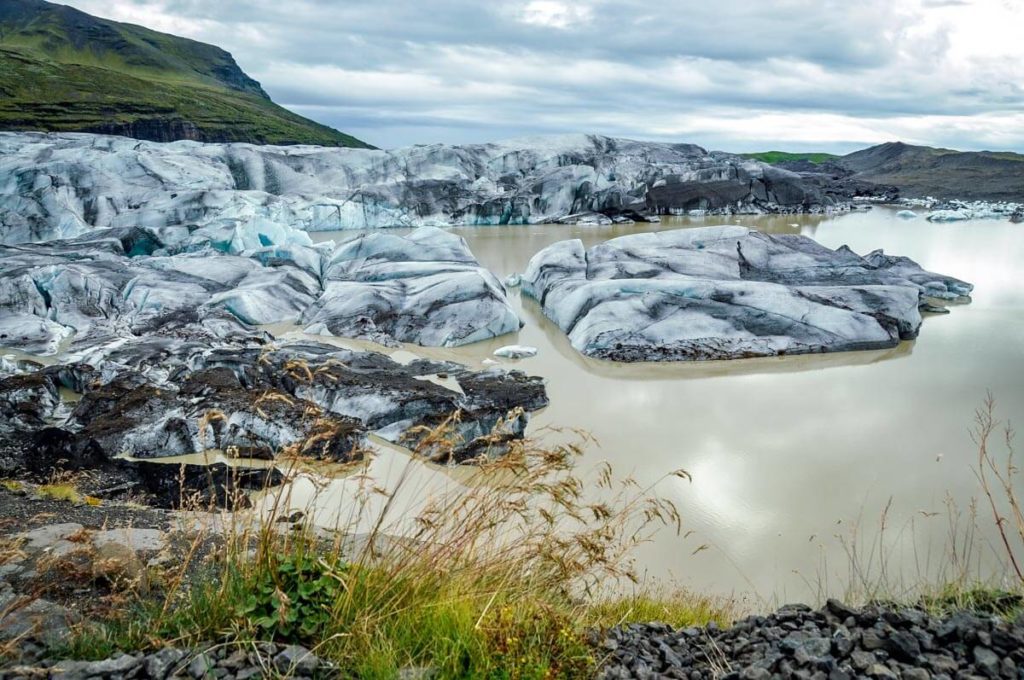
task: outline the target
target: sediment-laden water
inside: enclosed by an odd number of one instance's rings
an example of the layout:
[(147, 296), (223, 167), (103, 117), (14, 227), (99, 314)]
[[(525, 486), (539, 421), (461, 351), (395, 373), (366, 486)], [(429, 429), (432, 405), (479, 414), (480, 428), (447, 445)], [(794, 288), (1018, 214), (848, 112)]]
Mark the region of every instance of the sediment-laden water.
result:
[[(550, 243), (578, 237), (588, 246), (618, 235), (734, 222), (772, 233), (803, 233), (832, 248), (847, 244), (861, 255), (876, 248), (915, 259), (923, 266), (976, 284), (972, 304), (953, 306), (951, 315), (927, 317), (919, 339), (890, 350), (691, 364), (615, 364), (579, 356), (533, 301), (509, 291), (527, 325), (517, 334), (454, 350), (405, 348), (419, 355), (453, 359), (477, 365), (499, 346), (515, 343), (539, 347), (539, 355), (516, 363), (519, 369), (546, 377), (552, 406), (535, 416), (531, 428), (538, 432), (549, 426), (583, 428), (600, 442), (586, 451), (584, 466), (608, 459), (618, 473), (649, 483), (680, 467), (692, 473), (693, 481), (668, 478), (657, 488), (679, 505), (687, 537), (664, 531), (640, 552), (641, 567), (649, 576), (704, 590), (781, 600), (810, 599), (823, 589), (834, 595), (848, 588), (852, 562), (896, 586), (933, 573), (946, 564), (950, 498), (964, 513), (979, 490), (972, 468), (977, 456), (969, 434), (974, 412), (991, 390), (1003, 418), (1024, 416), (1024, 244), (1022, 225), (982, 220), (943, 224), (897, 218), (893, 209), (878, 209), (834, 217), (672, 218), (661, 223), (603, 227), (550, 225), (458, 228), (477, 258), (501, 277), (522, 271), (531, 256)], [(983, 573), (994, 565), (998, 554), (988, 517), (982, 514), (969, 561)], [(374, 464), (374, 474), (394, 477), (403, 462), (383, 454)], [(352, 232), (313, 234), (317, 240), (351, 238)], [(466, 473), (436, 470), (429, 473), (466, 482)], [(885, 566), (872, 545), (880, 541), (887, 546)], [(861, 552), (855, 561), (847, 555), (854, 545)]]

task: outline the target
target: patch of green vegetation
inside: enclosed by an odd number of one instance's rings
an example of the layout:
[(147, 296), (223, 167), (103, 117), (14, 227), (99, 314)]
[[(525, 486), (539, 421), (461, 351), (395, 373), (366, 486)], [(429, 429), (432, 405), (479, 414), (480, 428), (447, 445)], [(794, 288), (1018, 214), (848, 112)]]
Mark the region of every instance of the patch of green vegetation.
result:
[(237, 614), (239, 618), (248, 621), (265, 636), (290, 642), (302, 642), (310, 640), (329, 625), (332, 606), (352, 576), (344, 564), (331, 564), (303, 551), (276, 557), (271, 568), (257, 573)]
[(740, 155), (744, 157), (770, 164), (776, 164), (784, 162), (807, 161), (814, 164), (821, 164), (840, 157), (833, 154), (816, 152), (806, 153), (795, 153), (779, 151), (767, 151), (765, 152), (745, 153)]
[(950, 584), (922, 598), (922, 606), (926, 609), (941, 615), (964, 610), (986, 615), (999, 616), (1012, 619), (1024, 612), (1024, 596), (1019, 592), (1012, 592), (1005, 589), (979, 585), (966, 587), (961, 585)]
[(1020, 163), (1024, 162), (1024, 154), (1020, 154), (1012, 152), (998, 152), (984, 151), (979, 153), (985, 156), (995, 159), (1016, 162)]
[(70, 8), (32, 0), (8, 0), (0, 8), (0, 129), (113, 133), (167, 142), (174, 139), (275, 144), (303, 143), (330, 146), (369, 147), (359, 139), (307, 119), (273, 103), (258, 84), (238, 68), (230, 54), (216, 47), (130, 25), (99, 19)]
[(713, 621), (722, 627), (727, 627), (738, 617), (739, 611), (733, 601), (721, 597), (705, 596), (685, 591), (661, 591), (636, 593), (632, 596), (610, 599), (597, 603), (588, 614), (595, 628), (604, 628), (624, 624), (656, 621), (678, 628), (701, 626)]
[(42, 498), (58, 501), (68, 502), (76, 505), (83, 503), (83, 497), (73, 484), (59, 483), (39, 485), (35, 490), (36, 494)]
[(252, 566), (235, 562), (194, 582), (171, 609), (154, 600), (113, 620), (80, 628), (59, 654), (98, 661), (119, 651), (151, 648), (169, 640), (191, 643), (227, 636), (239, 643), (263, 640), (301, 643), (316, 649), (318, 654), (339, 664), (345, 677), (392, 678), (403, 668), (420, 665), (434, 668), (442, 678), (571, 678), (591, 676), (599, 661), (587, 641), (588, 631), (634, 622), (658, 620), (679, 626), (731, 623), (733, 610), (727, 603), (683, 594), (647, 595), (608, 601), (593, 607), (559, 592), (531, 584), (526, 574), (519, 583), (491, 571), (451, 577), (417, 566), (416, 570), (352, 565), (323, 556), (314, 557), (295, 544), (290, 552), (267, 555)]

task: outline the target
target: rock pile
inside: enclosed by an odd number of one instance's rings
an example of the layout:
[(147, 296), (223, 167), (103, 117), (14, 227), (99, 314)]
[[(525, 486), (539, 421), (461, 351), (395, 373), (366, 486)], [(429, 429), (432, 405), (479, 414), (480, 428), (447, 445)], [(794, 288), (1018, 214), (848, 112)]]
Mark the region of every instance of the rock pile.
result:
[(634, 624), (609, 631), (597, 644), (607, 658), (602, 674), (604, 678), (654, 678), (756, 680), (791, 678), (810, 680), (844, 680), (861, 676), (884, 680), (971, 679), (1024, 678), (1024, 616), (1015, 621), (963, 612), (940, 618), (916, 608), (901, 609), (873, 606), (857, 609), (832, 600), (818, 612), (804, 605), (789, 605), (768, 616), (751, 616), (724, 630), (716, 626), (675, 630), (663, 624)]
[(336, 678), (340, 676), (336, 668), (306, 648), (298, 645), (283, 645), (261, 642), (250, 645), (205, 645), (196, 650), (168, 648), (152, 653), (121, 654), (112, 658), (95, 662), (66, 660), (60, 661), (42, 659), (5, 668), (0, 667), (0, 680), (22, 680), (58, 678), (64, 680), (247, 680), (267, 678)]

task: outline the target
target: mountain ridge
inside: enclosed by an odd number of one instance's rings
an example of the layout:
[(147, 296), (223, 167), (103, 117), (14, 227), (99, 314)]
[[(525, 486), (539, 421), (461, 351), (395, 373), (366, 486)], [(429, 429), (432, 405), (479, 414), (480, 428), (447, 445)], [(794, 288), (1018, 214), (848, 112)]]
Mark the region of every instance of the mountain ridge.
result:
[(783, 152), (766, 152), (758, 154), (742, 154), (747, 157), (763, 157), (769, 154), (781, 154), (775, 162), (767, 161), (777, 167), (800, 173), (804, 176), (839, 185), (855, 185), (863, 187), (896, 188), (902, 197), (1000, 201), (1024, 201), (1024, 154), (994, 151), (965, 151), (916, 145), (895, 141), (877, 145), (815, 163), (808, 158), (819, 154), (787, 154)]
[(3, 0), (0, 11), (0, 129), (19, 131), (88, 132), (114, 134), (161, 142), (185, 139), (207, 142), (247, 142), (265, 144), (309, 144), (371, 148), (367, 143), (305, 118), (274, 103), (258, 83), (240, 68), (230, 53), (218, 47), (139, 26), (102, 19), (70, 7), (39, 0)]

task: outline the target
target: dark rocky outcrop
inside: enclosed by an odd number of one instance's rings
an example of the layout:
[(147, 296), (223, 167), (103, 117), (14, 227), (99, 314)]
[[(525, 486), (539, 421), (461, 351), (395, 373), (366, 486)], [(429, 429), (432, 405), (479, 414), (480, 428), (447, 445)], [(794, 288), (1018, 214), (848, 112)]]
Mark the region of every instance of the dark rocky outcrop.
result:
[(720, 168), (709, 168), (692, 176), (669, 175), (653, 186), (646, 194), (646, 209), (655, 215), (694, 211), (716, 212), (734, 210), (740, 212), (745, 210), (771, 212), (807, 212), (834, 204), (817, 187), (804, 181), (795, 173), (775, 168), (731, 166), (725, 171)]
[(816, 611), (804, 605), (789, 605), (768, 616), (751, 616), (724, 630), (715, 625), (677, 630), (663, 624), (635, 624), (615, 629), (595, 640), (598, 649), (606, 658), (601, 678), (677, 678), (681, 680), (769, 680), (773, 678), (827, 678), (838, 680), (866, 677), (887, 680), (941, 678), (1017, 678), (1024, 674), (1024, 616), (1015, 620), (963, 611), (939, 618), (920, 609), (871, 606), (856, 609), (831, 600), (826, 607)]
[[(271, 459), (287, 450), (307, 458), (348, 461), (362, 457), (362, 438), (370, 431), (415, 448), (423, 430), (437, 427), (458, 411), (461, 415), (452, 433), (453, 448), (424, 450), (422, 454), (460, 462), (481, 454), (500, 453), (501, 438), (522, 437), (529, 413), (548, 404), (541, 380), (515, 372), (489, 371), (475, 372), (455, 364), (418, 361), (403, 367), (381, 354), (343, 350), (319, 343), (206, 346), (165, 338), (143, 338), (92, 351), (89, 364), (69, 364), (0, 379), (0, 393), (7, 418), (0, 427), (9, 437), (30, 433), (21, 466), (37, 478), (46, 479), (56, 471), (116, 467), (148, 475), (158, 468), (120, 461), (124, 455), (142, 459), (179, 456), (216, 449), (240, 459)], [(61, 405), (56, 393), (60, 387), (82, 391), (81, 399), (70, 408)], [(459, 392), (426, 379), (440, 373), (456, 382)], [(151, 370), (142, 361), (130, 367), (121, 362), (145, 355), (157, 358)], [(166, 496), (163, 488), (147, 490)], [(499, 425), (499, 439), (490, 436)]]
[(874, 195), (894, 199), (899, 197), (1021, 202), (1024, 198), (1024, 155), (1007, 152), (964, 152), (892, 142), (875, 146), (820, 163), (813, 163), (806, 160), (782, 161), (775, 166), (799, 173), (805, 181), (819, 186), (827, 193), (842, 196)]

